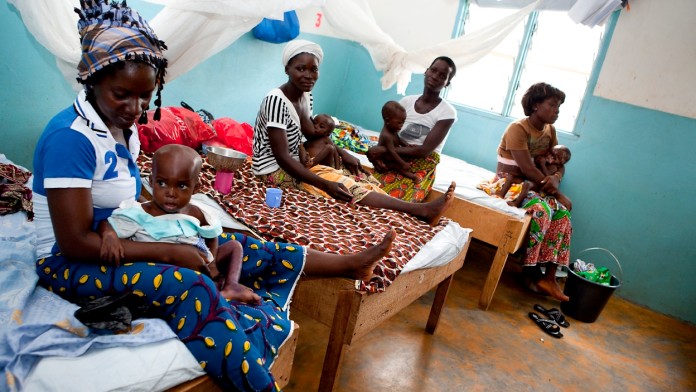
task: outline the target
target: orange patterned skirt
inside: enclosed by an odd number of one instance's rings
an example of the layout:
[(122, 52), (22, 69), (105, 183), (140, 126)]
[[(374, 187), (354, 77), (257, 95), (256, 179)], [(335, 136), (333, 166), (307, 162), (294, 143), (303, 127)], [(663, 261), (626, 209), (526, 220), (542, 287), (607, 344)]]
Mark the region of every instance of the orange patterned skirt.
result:
[(420, 181), (416, 181), (406, 178), (397, 172), (391, 171), (382, 173), (376, 172), (372, 175), (380, 181), (382, 189), (391, 196), (405, 201), (414, 202), (422, 202), (427, 196), (431, 190), (435, 180), (435, 170), (437, 165), (440, 161), (440, 155), (436, 152), (432, 152), (428, 157), (415, 159), (408, 161), (411, 165), (411, 171), (415, 173)]

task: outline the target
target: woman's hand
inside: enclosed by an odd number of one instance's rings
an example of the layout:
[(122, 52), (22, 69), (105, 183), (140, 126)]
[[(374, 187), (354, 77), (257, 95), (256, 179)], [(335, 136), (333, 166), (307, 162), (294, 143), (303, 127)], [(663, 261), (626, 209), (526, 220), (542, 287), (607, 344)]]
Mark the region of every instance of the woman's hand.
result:
[(196, 247), (192, 245), (176, 244), (170, 244), (165, 261), (166, 263), (186, 268), (203, 273), (209, 276), (211, 275), (207, 262), (207, 254), (204, 253)]
[(336, 182), (327, 181), (325, 185), (322, 188), (325, 192), (335, 199), (343, 201), (348, 202), (352, 201), (353, 197), (352, 195), (344, 185), (340, 183)]
[(125, 253), (117, 234), (113, 231), (108, 231), (102, 234), (102, 241), (100, 253), (100, 259), (110, 265), (117, 267), (121, 265), (121, 259), (125, 257)]
[(551, 175), (545, 177), (541, 182), (542, 186), (540, 191), (545, 193), (555, 195), (558, 191), (560, 183), (560, 178), (556, 175)]
[(341, 149), (339, 153), (341, 157), (343, 165), (350, 172), (355, 175), (359, 175), (363, 170), (359, 159)]

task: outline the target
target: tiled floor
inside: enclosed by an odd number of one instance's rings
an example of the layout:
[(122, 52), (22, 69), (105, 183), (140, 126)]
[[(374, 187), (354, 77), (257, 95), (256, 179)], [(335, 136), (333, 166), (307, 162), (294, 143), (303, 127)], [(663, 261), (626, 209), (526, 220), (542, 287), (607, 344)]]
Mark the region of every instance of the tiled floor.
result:
[[(613, 296), (596, 322), (587, 324), (571, 319), (562, 339), (556, 339), (543, 333), (527, 316), (536, 302), (548, 307), (558, 307), (558, 303), (524, 290), (516, 281), (517, 274), (511, 270), (505, 271), (489, 311), (480, 311), (477, 305), (483, 282), (492, 258), (492, 251), (484, 245), (474, 244), (470, 249), (465, 265), (456, 275), (438, 329), (434, 335), (427, 334), (424, 330), (433, 296), (432, 291), (350, 346), (344, 358), (337, 391), (552, 391), (575, 390), (598, 391), (696, 391), (696, 326), (662, 315)], [(297, 311), (290, 315), (301, 326), (291, 379), (286, 391), (317, 391), (329, 329)]]

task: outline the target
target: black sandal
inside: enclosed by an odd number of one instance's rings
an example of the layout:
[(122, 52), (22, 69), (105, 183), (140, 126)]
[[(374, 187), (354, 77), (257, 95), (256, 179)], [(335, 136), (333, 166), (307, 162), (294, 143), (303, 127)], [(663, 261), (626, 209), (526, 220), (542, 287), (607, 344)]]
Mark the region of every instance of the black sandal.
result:
[(534, 309), (542, 313), (550, 319), (554, 321), (561, 326), (566, 328), (570, 325), (560, 310), (555, 308), (548, 309), (548, 310), (541, 305), (535, 303)]
[(529, 316), (543, 331), (552, 336), (556, 338), (562, 338), (563, 335), (560, 331), (560, 327), (555, 321), (541, 318), (539, 315), (533, 312), (529, 312)]

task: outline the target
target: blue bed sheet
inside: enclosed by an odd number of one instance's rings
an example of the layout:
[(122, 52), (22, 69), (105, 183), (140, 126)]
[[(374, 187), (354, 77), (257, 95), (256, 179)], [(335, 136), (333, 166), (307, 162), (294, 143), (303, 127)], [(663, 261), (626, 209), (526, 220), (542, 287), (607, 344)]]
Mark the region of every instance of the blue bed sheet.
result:
[(26, 213), (19, 212), (0, 217), (0, 366), (4, 370), (0, 375), (0, 392), (22, 390), (22, 383), (37, 361), (46, 356), (76, 357), (92, 348), (105, 348), (119, 346), (135, 346), (177, 337), (163, 320), (156, 319), (140, 319), (133, 322), (133, 332), (125, 334), (104, 334), (90, 329), (78, 321), (73, 315), (77, 306), (36, 285), (38, 278), (35, 272), (35, 232), (33, 222), (27, 221)]

